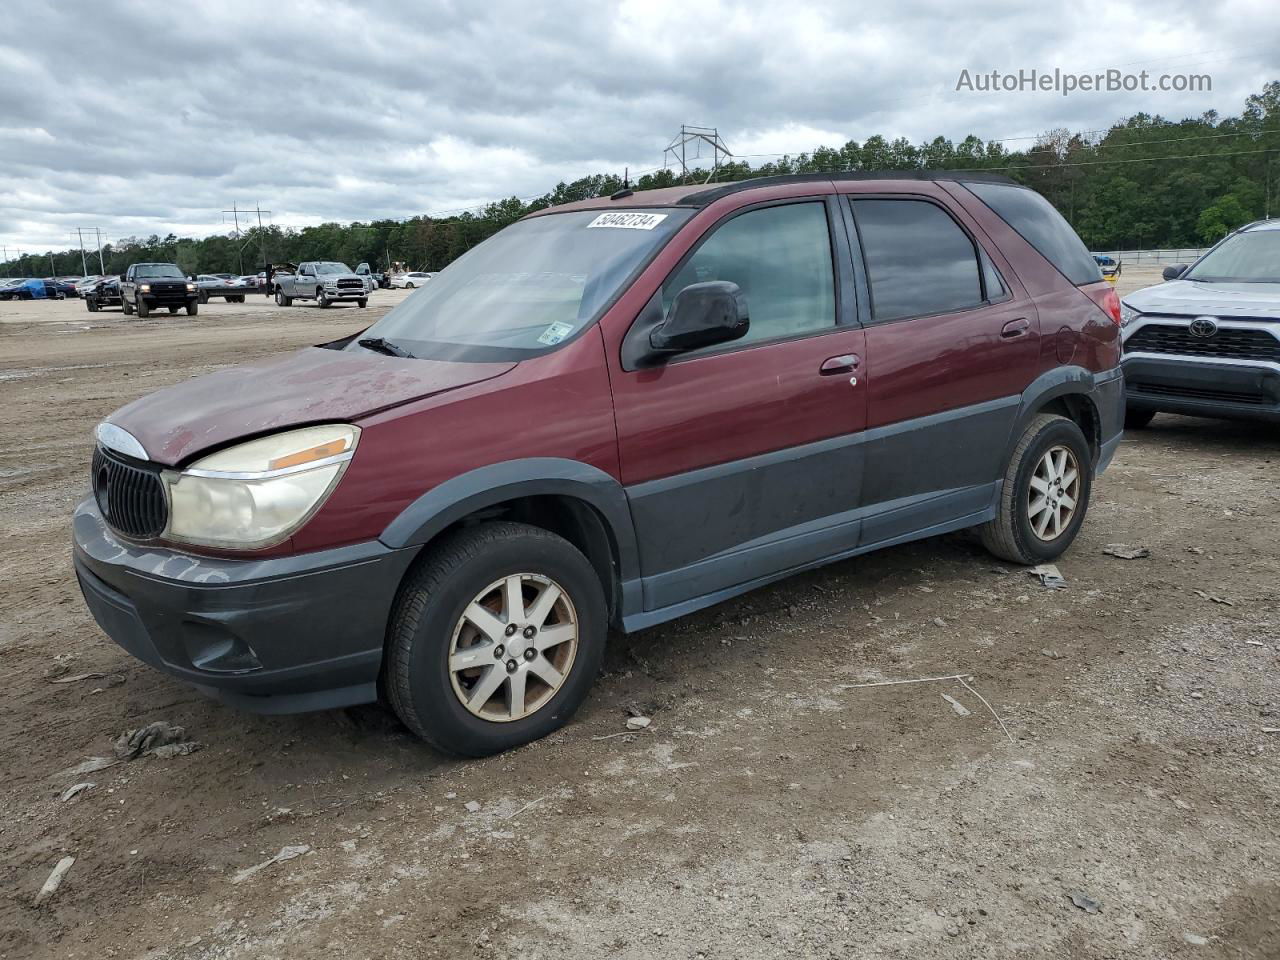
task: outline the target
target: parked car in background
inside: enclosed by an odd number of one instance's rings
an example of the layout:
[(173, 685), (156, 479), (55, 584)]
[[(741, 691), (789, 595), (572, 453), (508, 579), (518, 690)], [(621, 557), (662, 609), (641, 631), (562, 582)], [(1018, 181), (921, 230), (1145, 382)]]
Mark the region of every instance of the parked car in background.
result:
[(64, 288), (51, 279), (27, 278), (17, 278), (0, 289), (0, 300), (65, 299), (66, 295)]
[(400, 274), (391, 278), (390, 283), (391, 288), (412, 289), (423, 286), (436, 276), (436, 273), (419, 271)]
[(372, 281), (372, 288), (388, 288), (390, 284), (387, 274), (374, 271), (367, 262), (361, 262), (356, 268), (355, 273)]
[(1118, 281), (1122, 271), (1122, 264), (1115, 258), (1106, 254), (1093, 254), (1094, 259), (1098, 264), (1104, 279), (1114, 283)]
[(258, 286), (258, 275), (243, 275), (236, 278), (241, 285), (250, 289), (251, 290), (256, 290)]
[(171, 315), (184, 308), (188, 316), (195, 316), (198, 311), (198, 286), (193, 282), (188, 280), (179, 267), (171, 263), (138, 263), (130, 266), (119, 283), (122, 311), (126, 316), (136, 314), (145, 319), (154, 309), (165, 308)]
[(196, 275), (195, 282), (198, 289), (200, 303), (208, 303), (211, 298), (222, 297), (228, 302), (244, 303), (248, 288), (237, 278), (216, 274)]
[(1125, 295), (1122, 306), (1124, 363), (1127, 408), (1126, 427), (1144, 428), (1159, 411), (1210, 417), (1280, 421), (1280, 219), (1251, 223), (1230, 234), (1192, 264), (1169, 265), (1163, 271), (1166, 282)]
[(93, 283), (81, 286), (81, 295), (89, 312), (97, 312), (110, 307), (121, 306), (120, 287), (120, 277), (100, 277)]
[(712, 605), (792, 573), (887, 546), (973, 526), (994, 555), (1023, 565), (1051, 561), (1069, 547), (1083, 524), (1094, 477), (1109, 464), (1123, 431), (1118, 298), (1079, 239), (1043, 196), (1001, 177), (936, 173), (788, 177), (617, 194), (538, 211), (483, 241), (359, 335), (186, 381), (118, 409), (98, 429), (91, 495), (74, 512), (74, 563), (87, 604), (103, 629), (136, 657), (249, 709), (284, 712), (344, 706), (386, 696), (409, 728), (440, 748), (466, 755), (489, 754), (545, 735), (565, 723), (585, 697), (602, 660), (609, 626), (633, 632)]
[(77, 296), (83, 296), (83, 293), (86, 289), (95, 285), (103, 279), (103, 275), (91, 275), (80, 279), (76, 283)]
[(344, 263), (328, 261), (312, 261), (299, 264), (296, 273), (281, 276), (277, 275), (274, 279), (276, 302), (282, 306), (288, 306), (296, 299), (316, 300), (322, 309), (341, 302), (354, 302), (361, 308), (367, 307), (367, 299), (372, 287), (372, 281), (356, 274)]

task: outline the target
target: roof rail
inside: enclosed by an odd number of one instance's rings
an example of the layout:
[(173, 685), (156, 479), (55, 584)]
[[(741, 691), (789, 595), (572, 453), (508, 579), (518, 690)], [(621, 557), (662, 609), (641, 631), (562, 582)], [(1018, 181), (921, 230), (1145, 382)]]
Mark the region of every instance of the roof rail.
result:
[(691, 193), (680, 199), (681, 204), (700, 206), (708, 204), (724, 196), (747, 189), (797, 182), (899, 180), (937, 181), (942, 180), (1001, 183), (1016, 186), (1023, 186), (1007, 176), (978, 171), (910, 169), (800, 174), (796, 174), (761, 177), (715, 185)]

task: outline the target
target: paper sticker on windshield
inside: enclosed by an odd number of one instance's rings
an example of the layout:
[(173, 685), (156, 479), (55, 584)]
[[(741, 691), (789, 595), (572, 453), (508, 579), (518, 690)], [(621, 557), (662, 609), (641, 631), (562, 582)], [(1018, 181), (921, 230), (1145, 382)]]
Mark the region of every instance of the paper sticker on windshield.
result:
[(612, 212), (600, 215), (587, 225), (590, 228), (605, 227), (627, 229), (652, 230), (669, 215), (663, 214), (640, 212)]
[(572, 325), (561, 322), (553, 322), (537, 339), (539, 343), (550, 346), (557, 344), (572, 332), (573, 328)]

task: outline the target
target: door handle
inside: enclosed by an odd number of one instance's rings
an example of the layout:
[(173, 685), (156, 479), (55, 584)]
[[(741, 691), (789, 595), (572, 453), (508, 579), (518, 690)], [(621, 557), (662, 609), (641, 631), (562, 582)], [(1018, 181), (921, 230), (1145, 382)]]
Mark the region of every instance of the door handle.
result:
[(860, 357), (855, 354), (848, 354), (829, 358), (822, 363), (819, 371), (821, 375), (835, 375), (850, 372), (857, 369), (860, 363)]
[(1017, 318), (1004, 324), (1001, 330), (1000, 337), (1006, 339), (1012, 339), (1025, 335), (1028, 331), (1030, 326), (1029, 321), (1025, 318)]

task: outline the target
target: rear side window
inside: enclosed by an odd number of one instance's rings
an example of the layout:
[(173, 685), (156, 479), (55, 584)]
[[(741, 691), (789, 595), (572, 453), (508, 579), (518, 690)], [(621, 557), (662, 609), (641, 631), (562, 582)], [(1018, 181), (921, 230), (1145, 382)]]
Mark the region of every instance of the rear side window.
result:
[(969, 309), (983, 302), (978, 256), (971, 239), (942, 208), (927, 201), (870, 199), (851, 201), (869, 276), (873, 319), (883, 321)]
[(693, 283), (721, 280), (736, 283), (745, 295), (750, 321), (748, 332), (738, 343), (799, 336), (835, 326), (835, 296), (833, 263), (825, 203), (804, 202), (756, 209), (732, 218), (715, 230), (674, 275), (669, 277), (662, 290), (664, 316), (678, 293)]
[(1074, 284), (1080, 285), (1102, 280), (1098, 264), (1070, 225), (1044, 197), (1028, 188), (1005, 184), (967, 182), (963, 185), (992, 209)]

